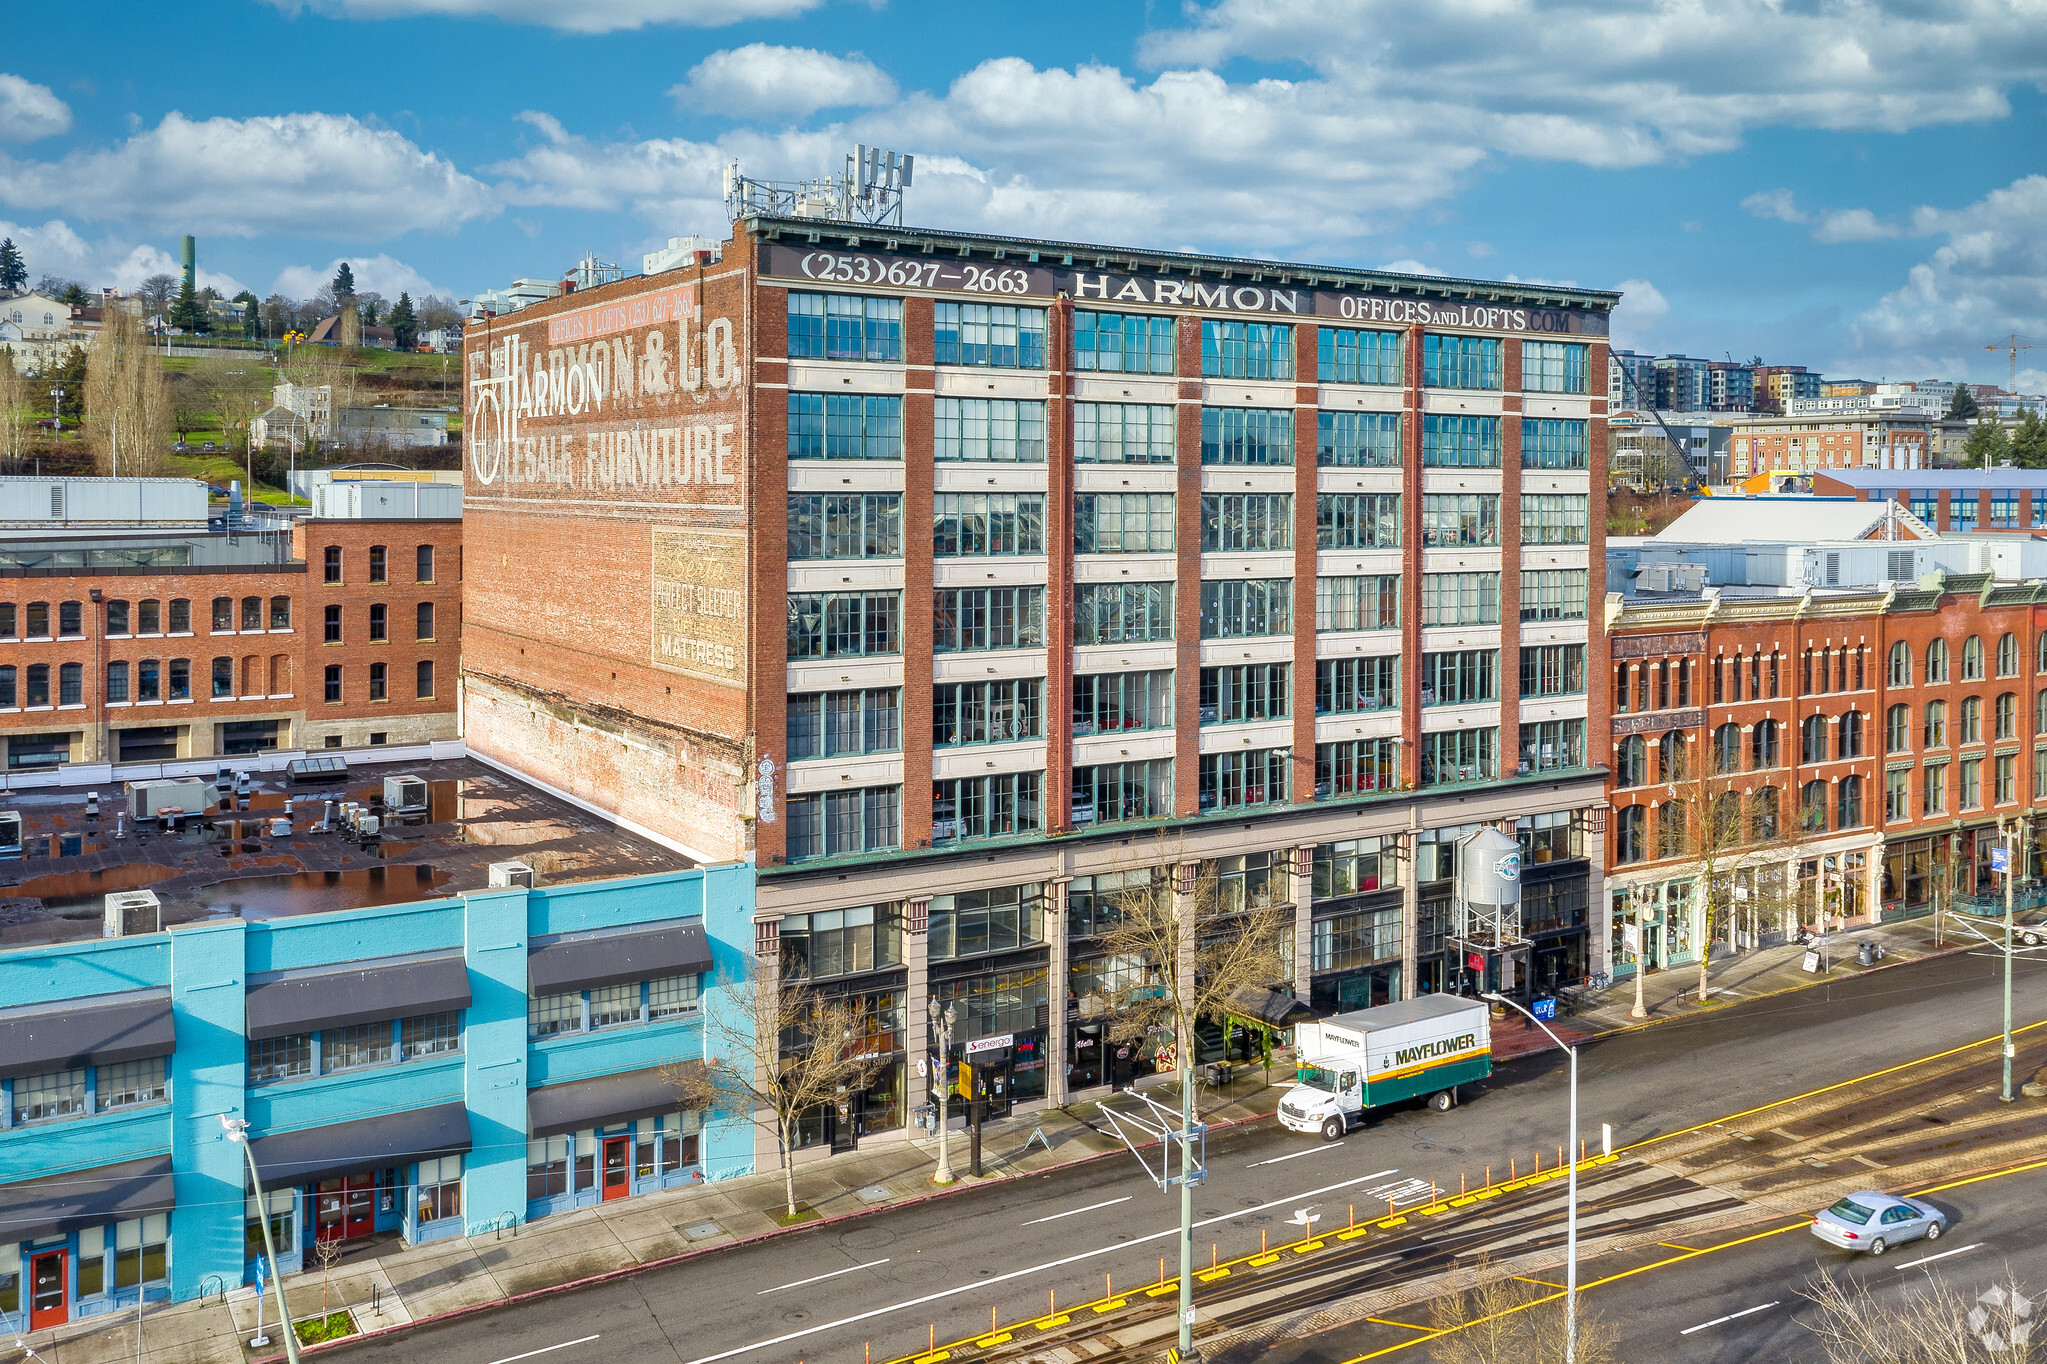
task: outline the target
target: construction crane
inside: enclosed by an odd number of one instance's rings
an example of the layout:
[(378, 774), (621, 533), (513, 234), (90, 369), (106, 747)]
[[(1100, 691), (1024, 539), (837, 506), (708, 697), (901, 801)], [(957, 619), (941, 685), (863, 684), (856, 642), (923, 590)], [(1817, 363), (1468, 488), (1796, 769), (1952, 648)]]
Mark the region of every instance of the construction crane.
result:
[(2032, 342), (2017, 333), (2013, 333), (2001, 340), (1984, 348), (1989, 351), (2007, 353), (2010, 364), (2010, 371), (2008, 392), (2016, 396), (2016, 359), (2019, 352), (2035, 348), (2039, 343)]

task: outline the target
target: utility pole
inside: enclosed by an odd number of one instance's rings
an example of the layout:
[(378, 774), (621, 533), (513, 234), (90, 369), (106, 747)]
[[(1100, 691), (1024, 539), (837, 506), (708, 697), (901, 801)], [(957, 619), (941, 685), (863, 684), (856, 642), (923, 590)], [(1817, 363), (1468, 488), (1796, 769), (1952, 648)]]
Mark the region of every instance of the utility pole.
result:
[(1175, 1039), (1179, 1052), (1182, 1098), (1179, 1143), (1181, 1155), (1180, 1176), (1180, 1261), (1178, 1359), (1183, 1364), (1199, 1364), (1200, 1356), (1192, 1341), (1195, 1314), (1193, 1298), (1193, 1212), (1192, 1191), (1197, 1181), (1193, 1164), (1192, 1144), (1195, 1134), (1192, 1055), (1194, 1040), (1189, 1029), (1189, 1035)]

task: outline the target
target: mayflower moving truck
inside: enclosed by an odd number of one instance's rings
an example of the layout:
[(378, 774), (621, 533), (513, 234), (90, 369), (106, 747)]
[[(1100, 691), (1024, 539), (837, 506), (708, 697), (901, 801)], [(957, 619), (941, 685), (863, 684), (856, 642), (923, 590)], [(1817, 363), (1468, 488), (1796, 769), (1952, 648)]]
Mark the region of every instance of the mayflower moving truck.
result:
[(1363, 1121), (1366, 1110), (1423, 1095), (1438, 1112), (1455, 1103), (1455, 1086), (1485, 1078), (1491, 1074), (1489, 1007), (1484, 1001), (1433, 993), (1408, 1001), (1343, 1014), (1296, 1026), (1297, 1080), (1281, 1102), (1277, 1113), (1283, 1126), (1298, 1132), (1318, 1132), (1332, 1142)]

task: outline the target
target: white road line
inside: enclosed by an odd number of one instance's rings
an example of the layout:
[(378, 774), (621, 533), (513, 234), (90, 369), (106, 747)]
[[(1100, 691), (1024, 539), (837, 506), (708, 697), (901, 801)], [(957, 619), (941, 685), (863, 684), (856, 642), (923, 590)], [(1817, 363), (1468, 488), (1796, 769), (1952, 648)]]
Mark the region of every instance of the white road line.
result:
[[(1126, 1251), (1131, 1246), (1180, 1236), (1179, 1227), (1170, 1228), (931, 1293), (691, 1360), (686, 1364), (709, 1364), (776, 1347), (800, 1339), (1006, 1282), (1104, 1255)], [(1398, 1169), (1389, 1169), (1286, 1196), (1214, 1217), (1198, 1220), (1193, 1225), (1197, 1229), (1250, 1216), (1276, 1207), (1297, 1206), (1304, 1200), (1396, 1174)]]
[(1739, 1319), (1778, 1306), (1781, 1300), (1778, 1300), (1721, 1317), (1681, 1331), (1681, 1336), (1687, 1336), (1693, 1333)]
[(566, 1348), (595, 1341), (600, 1338), (597, 1333), (585, 1337), (512, 1356), (493, 1362), (493, 1364), (515, 1364), (515, 1361), (525, 1360)]
[(888, 1257), (880, 1260), (847, 1267), (839, 1270), (767, 1289), (758, 1291), (757, 1295), (765, 1295), (834, 1278), (863, 1269), (875, 1267), (892, 1262)]
[(1895, 1265), (1894, 1269), (1901, 1271), (1964, 1253), (1981, 1247), (1983, 1243), (1973, 1243)]
[(1092, 1211), (1130, 1201), (1133, 1196), (1126, 1196), (1027, 1221), (1022, 1226), (1036, 1225)]
[(1334, 1143), (1328, 1143), (1321, 1147), (1309, 1148), (1286, 1155), (1249, 1164), (1245, 1168), (1256, 1168), (1272, 1164), (1280, 1163), (1305, 1156), (1317, 1154), (1323, 1151), (1346, 1144), (1342, 1139)]

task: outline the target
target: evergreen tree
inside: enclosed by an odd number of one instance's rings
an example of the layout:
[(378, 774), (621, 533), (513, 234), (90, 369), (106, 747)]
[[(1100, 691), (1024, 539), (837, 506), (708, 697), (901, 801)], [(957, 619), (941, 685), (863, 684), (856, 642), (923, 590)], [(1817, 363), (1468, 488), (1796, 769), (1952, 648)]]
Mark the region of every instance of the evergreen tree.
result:
[(2011, 441), (2002, 424), (1992, 418), (1985, 418), (1972, 428), (1964, 447), (1962, 467), (1980, 469), (1993, 468), (2001, 461), (2011, 457)]
[(378, 322), (378, 307), (376, 299), (362, 299), (359, 311), (363, 326), (376, 326)]
[(83, 419), (86, 408), (86, 386), (88, 355), (84, 347), (74, 345), (67, 349), (54, 367), (46, 373), (44, 388), (61, 388), (64, 396), (56, 414), (63, 420), (75, 424)]
[(0, 291), (18, 291), (25, 285), (28, 275), (25, 263), (18, 249), (10, 238), (0, 239)]
[(411, 351), (416, 343), (418, 329), (416, 313), (408, 292), (401, 292), (400, 298), (388, 314), (387, 323), (393, 330), (397, 348), (401, 351)]
[(170, 325), (192, 334), (204, 333), (210, 329), (210, 317), (207, 307), (197, 296), (192, 284), (188, 281), (181, 285), (177, 298), (172, 304), (167, 319)]
[(2047, 468), (2047, 423), (2038, 412), (2028, 408), (2023, 413), (2011, 439), (2011, 457), (2014, 464), (2023, 468), (2038, 469)]
[(58, 294), (58, 300), (67, 304), (88, 305), (92, 302), (92, 297), (75, 280), (67, 283), (63, 290)]
[(1973, 396), (1972, 392), (1966, 384), (1956, 386), (1946, 417), (1950, 419), (1972, 419), (1980, 416), (1980, 409)]
[(261, 340), (263, 333), (259, 300), (250, 292), (245, 290), (234, 300), (243, 304), (243, 333), (246, 339)]
[(355, 295), (356, 285), (351, 266), (345, 259), (339, 263), (330, 288), (338, 304), (344, 303)]

